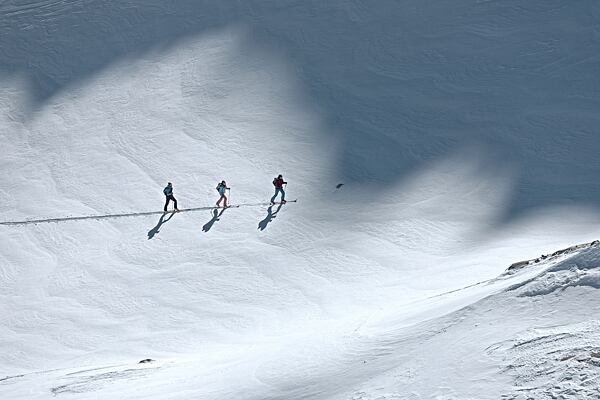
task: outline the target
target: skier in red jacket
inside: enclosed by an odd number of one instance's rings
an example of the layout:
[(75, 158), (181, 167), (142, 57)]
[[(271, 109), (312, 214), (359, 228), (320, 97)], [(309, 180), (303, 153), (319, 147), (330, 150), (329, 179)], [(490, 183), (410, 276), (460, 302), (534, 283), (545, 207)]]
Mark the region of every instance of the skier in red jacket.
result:
[(283, 188), (283, 185), (287, 185), (287, 182), (284, 181), (282, 176), (281, 173), (278, 177), (273, 180), (273, 184), (275, 188), (275, 193), (269, 202), (273, 205), (278, 194), (281, 193), (281, 204), (285, 204), (286, 203), (285, 198), (285, 192)]

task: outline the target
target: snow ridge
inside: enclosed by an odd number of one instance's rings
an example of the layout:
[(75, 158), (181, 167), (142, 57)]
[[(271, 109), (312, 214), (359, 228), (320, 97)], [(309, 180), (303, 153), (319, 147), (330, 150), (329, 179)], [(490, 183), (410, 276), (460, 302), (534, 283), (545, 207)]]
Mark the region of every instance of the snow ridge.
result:
[[(600, 338), (597, 333), (600, 328), (600, 304), (597, 300), (600, 265), (600, 245), (595, 241), (556, 252), (531, 266), (515, 270), (486, 285), (496, 285), (500, 282), (509, 283), (507, 287), (447, 315), (406, 328), (393, 334), (399, 355), (389, 365), (388, 371), (366, 382), (347, 399), (362, 400), (428, 399), (433, 398), (456, 399), (501, 399), (505, 400), (548, 399), (597, 399), (600, 395)], [(461, 297), (479, 288), (471, 287), (462, 290)], [(444, 302), (449, 302), (456, 293), (447, 293)], [(516, 279), (520, 283), (511, 285)]]

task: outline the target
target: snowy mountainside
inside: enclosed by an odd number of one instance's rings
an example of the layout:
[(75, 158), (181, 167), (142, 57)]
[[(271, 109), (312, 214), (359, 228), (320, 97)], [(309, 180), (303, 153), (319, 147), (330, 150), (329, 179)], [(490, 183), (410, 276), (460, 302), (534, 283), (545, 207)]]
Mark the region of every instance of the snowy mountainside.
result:
[[(50, 1), (10, 1), (0, 3), (0, 202), (0, 221), (57, 220), (17, 225), (0, 224), (0, 398), (17, 399), (75, 398), (238, 399), (295, 399), (494, 398), (555, 391), (540, 374), (545, 364), (554, 364), (553, 377), (567, 376), (556, 392), (574, 397), (596, 390), (594, 339), (597, 279), (596, 245), (586, 246), (505, 271), (508, 264), (600, 237), (598, 165), (598, 3), (594, 1), (382, 1), (375, 7), (360, 1)], [(273, 176), (281, 173), (288, 182), (286, 196), (299, 202), (268, 208)], [(163, 186), (171, 180), (180, 207), (197, 210), (162, 216)], [(216, 183), (224, 178), (231, 187), (230, 202), (241, 207), (214, 211)], [(575, 374), (588, 364), (589, 376)]]
[(474, 303), (456, 312), (408, 329), (413, 330), (414, 336), (404, 331), (396, 338), (392, 337), (398, 332), (388, 326), (390, 337), (388, 346), (403, 349), (390, 370), (365, 384), (353, 396), (340, 398), (364, 399), (437, 398), (462, 399), (466, 398), (495, 399), (512, 399), (597, 398), (600, 393), (600, 341), (598, 334), (600, 305), (596, 298), (600, 287), (600, 247), (595, 243), (576, 249), (573, 253), (545, 260), (535, 267), (534, 276)]
[[(250, 346), (241, 344), (205, 351), (202, 356), (164, 359), (141, 364), (133, 362), (84, 368), (59, 369), (6, 377), (0, 384), (17, 398), (47, 398), (49, 392), (56, 396), (145, 398), (151, 395), (163, 398), (182, 398), (191, 393), (207, 398), (222, 398), (236, 395), (250, 399), (281, 398), (301, 398), (379, 400), (444, 398), (449, 399), (508, 399), (595, 398), (600, 390), (600, 342), (597, 334), (599, 305), (596, 292), (600, 285), (600, 246), (592, 244), (485, 282), (418, 301), (392, 313), (376, 313), (363, 320), (349, 324), (319, 325), (318, 335), (307, 340), (307, 329), (295, 332), (276, 345), (270, 340), (255, 342)], [(449, 309), (462, 303), (467, 306), (434, 318), (436, 309)], [(473, 297), (482, 299), (468, 304)]]

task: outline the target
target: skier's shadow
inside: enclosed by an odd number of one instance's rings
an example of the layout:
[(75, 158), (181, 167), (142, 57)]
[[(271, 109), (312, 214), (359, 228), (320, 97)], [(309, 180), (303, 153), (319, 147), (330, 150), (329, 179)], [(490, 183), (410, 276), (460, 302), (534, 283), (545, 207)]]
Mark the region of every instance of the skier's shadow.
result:
[(202, 229), (203, 232), (208, 232), (212, 227), (215, 222), (218, 221), (223, 214), (226, 209), (227, 208), (223, 208), (219, 213), (218, 208), (215, 208), (212, 212), (213, 216), (212, 219), (205, 224)]
[(169, 213), (171, 214), (170, 215), (166, 220), (165, 217), (168, 213), (169, 214), (168, 212), (164, 212), (161, 216), (156, 226), (151, 229), (148, 233), (148, 240), (152, 239), (159, 231), (160, 227), (171, 219), (175, 213)]
[(274, 213), (272, 210), (274, 205), (269, 206), (267, 215), (263, 220), (259, 222), (258, 227), (257, 229), (262, 231), (266, 229), (268, 224), (274, 219), (282, 207), (283, 204), (280, 203)]

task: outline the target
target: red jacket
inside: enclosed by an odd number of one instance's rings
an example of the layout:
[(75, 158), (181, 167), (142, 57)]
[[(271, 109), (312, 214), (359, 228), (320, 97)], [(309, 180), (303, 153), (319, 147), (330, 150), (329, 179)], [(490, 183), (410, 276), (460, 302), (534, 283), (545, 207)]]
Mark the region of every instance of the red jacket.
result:
[(275, 188), (282, 188), (284, 184), (287, 184), (287, 182), (283, 182), (285, 181), (281, 178), (275, 178), (273, 182)]

